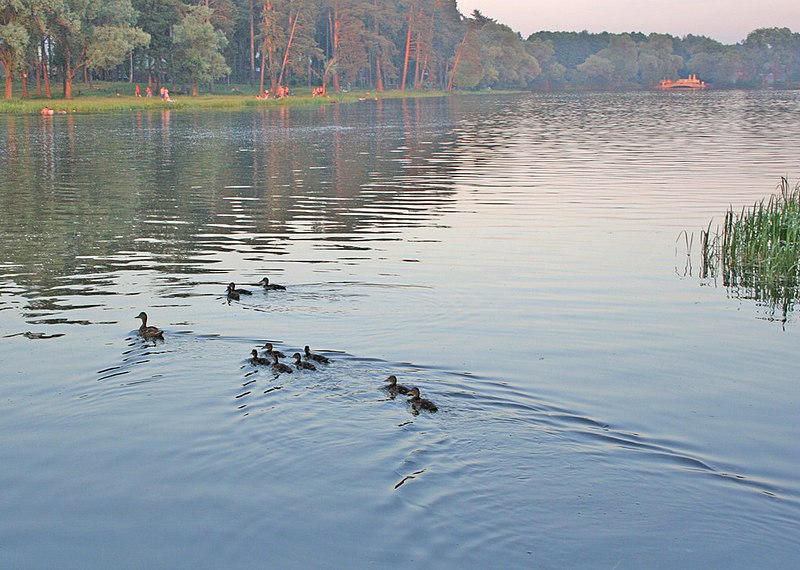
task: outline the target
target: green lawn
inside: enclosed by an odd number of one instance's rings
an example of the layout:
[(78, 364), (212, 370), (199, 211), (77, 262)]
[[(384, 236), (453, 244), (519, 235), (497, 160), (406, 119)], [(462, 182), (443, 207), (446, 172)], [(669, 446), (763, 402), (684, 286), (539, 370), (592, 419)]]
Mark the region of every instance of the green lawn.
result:
[[(174, 109), (238, 109), (254, 107), (291, 106), (314, 106), (329, 103), (347, 103), (376, 98), (384, 99), (410, 97), (434, 97), (448, 95), (442, 91), (388, 91), (381, 93), (362, 90), (343, 93), (330, 92), (324, 97), (312, 97), (310, 88), (295, 88), (287, 99), (256, 100), (257, 90), (247, 85), (218, 85), (213, 93), (204, 93), (195, 97), (170, 88), (171, 103), (162, 101), (156, 92), (152, 98), (134, 96), (135, 84), (123, 83), (95, 82), (92, 86), (82, 83), (73, 84), (73, 98), (69, 100), (61, 99), (61, 91), (52, 91), (55, 97), (51, 99), (34, 96), (26, 98), (0, 99), (0, 113), (11, 114), (38, 114), (44, 106), (59, 112), (118, 112), (169, 108)], [(140, 84), (143, 92), (146, 85)], [(29, 90), (35, 92), (35, 86)]]

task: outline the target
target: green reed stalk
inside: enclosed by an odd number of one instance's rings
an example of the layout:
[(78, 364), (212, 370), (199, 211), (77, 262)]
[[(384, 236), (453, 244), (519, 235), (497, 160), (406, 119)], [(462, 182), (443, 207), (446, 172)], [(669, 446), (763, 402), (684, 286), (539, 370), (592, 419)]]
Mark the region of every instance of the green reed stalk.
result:
[(722, 228), (712, 232), (711, 222), (701, 233), (702, 277), (714, 277), (721, 271), (725, 286), (736, 288), (739, 295), (766, 302), (773, 306), (780, 305), (784, 312), (800, 298), (800, 183), (791, 188), (787, 178), (782, 178), (779, 187), (780, 192), (736, 213), (732, 208), (726, 212)]

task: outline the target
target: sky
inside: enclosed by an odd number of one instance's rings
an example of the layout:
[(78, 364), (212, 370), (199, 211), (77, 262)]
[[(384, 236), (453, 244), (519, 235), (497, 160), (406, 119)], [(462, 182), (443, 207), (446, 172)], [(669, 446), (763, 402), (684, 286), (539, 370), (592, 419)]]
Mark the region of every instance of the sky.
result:
[(468, 16), (476, 8), (486, 16), (510, 27), (525, 37), (538, 30), (557, 31), (621, 32), (666, 33), (681, 37), (690, 34), (707, 36), (726, 44), (733, 44), (744, 40), (748, 33), (758, 28), (773, 27), (788, 27), (794, 32), (800, 32), (800, 0), (554, 0), (544, 1), (526, 0), (457, 0), (460, 12)]

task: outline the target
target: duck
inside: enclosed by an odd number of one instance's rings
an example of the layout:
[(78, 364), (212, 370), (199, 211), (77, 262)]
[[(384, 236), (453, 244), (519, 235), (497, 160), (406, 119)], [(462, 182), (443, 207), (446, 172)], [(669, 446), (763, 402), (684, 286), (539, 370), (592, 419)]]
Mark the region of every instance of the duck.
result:
[(271, 357), (276, 354), (279, 358), (284, 358), (286, 355), (280, 351), (277, 351), (273, 349), (273, 345), (270, 343), (266, 343), (263, 347), (265, 350), (265, 354), (270, 357)]
[(253, 349), (251, 352), (252, 357), (250, 358), (250, 362), (255, 365), (268, 365), (272, 362), (269, 359), (258, 356), (257, 350)]
[(436, 405), (431, 401), (420, 397), (420, 392), (419, 388), (415, 387), (410, 389), (409, 395), (413, 396), (407, 401), (417, 410), (427, 410), (435, 413), (438, 409)]
[(386, 386), (386, 388), (393, 396), (398, 394), (407, 395), (411, 393), (411, 389), (406, 386), (397, 384), (397, 379), (395, 375), (391, 375), (384, 380), (389, 383)]
[(308, 345), (304, 346), (304, 351), (306, 359), (313, 360), (320, 363), (327, 364), (331, 362), (327, 357), (317, 354), (312, 354)]
[(286, 290), (286, 286), (276, 284), (272, 284), (269, 282), (269, 278), (265, 277), (257, 284), (262, 285), (265, 290)]
[(278, 373), (292, 373), (292, 369), (285, 364), (279, 362), (277, 354), (273, 354), (272, 357), (273, 361), (271, 367)]
[(227, 295), (229, 299), (239, 300), (241, 294), (249, 295), (253, 294), (249, 291), (244, 289), (236, 289), (235, 283), (231, 282), (227, 288)]
[(295, 360), (295, 366), (299, 369), (313, 370), (317, 370), (316, 366), (309, 362), (305, 361), (301, 361), (301, 355), (298, 353), (296, 353), (292, 356)]
[(163, 340), (163, 331), (154, 326), (148, 326), (147, 321), (148, 317), (146, 313), (142, 311), (141, 313), (134, 318), (142, 319), (142, 323), (138, 330), (139, 335), (145, 338), (159, 338)]

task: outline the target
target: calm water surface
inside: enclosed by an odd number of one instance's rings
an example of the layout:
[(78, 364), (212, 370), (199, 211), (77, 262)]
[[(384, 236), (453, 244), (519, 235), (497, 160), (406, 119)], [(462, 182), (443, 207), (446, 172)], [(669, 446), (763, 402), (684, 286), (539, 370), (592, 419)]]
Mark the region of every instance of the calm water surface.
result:
[[(352, 106), (210, 114), (171, 111), (108, 116), (0, 117), (0, 568), (279, 567), (283, 568), (492, 567), (697, 567), (800, 567), (799, 319), (699, 276), (697, 258), (678, 237), (772, 193), (781, 175), (800, 175), (800, 92), (695, 94), (563, 95), (364, 102)], [(319, 371), (277, 375), (247, 362), (248, 352), (268, 341), (290, 355), (307, 344), (334, 360)], [(390, 373), (438, 403), (439, 412), (415, 415), (401, 396), (393, 400), (380, 386)], [(135, 335), (141, 309), (165, 332), (165, 342), (144, 342)], [(229, 303), (223, 291), (230, 280), (254, 292)], [(262, 292), (254, 284), (265, 275), (289, 290)]]

